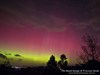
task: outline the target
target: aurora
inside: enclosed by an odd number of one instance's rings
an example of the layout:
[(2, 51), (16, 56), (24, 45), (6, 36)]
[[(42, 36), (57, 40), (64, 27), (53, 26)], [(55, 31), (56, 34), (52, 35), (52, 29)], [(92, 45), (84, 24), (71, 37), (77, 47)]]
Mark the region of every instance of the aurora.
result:
[[(78, 1), (72, 0), (37, 0), (39, 1), (35, 0), (9, 0), (0, 0), (0, 53), (7, 57), (10, 61), (11, 65), (24, 66), (22, 67), (33, 66), (45, 66), (51, 55), (53, 55), (55, 56), (57, 61), (61, 60), (60, 59), (60, 55), (63, 54), (65, 54), (68, 59), (67, 60), (69, 65), (74, 65), (78, 63), (78, 55), (82, 53), (81, 48), (82, 43), (83, 45), (82, 36), (88, 34), (89, 34), (96, 37), (98, 39), (100, 38), (100, 21), (99, 23), (100, 16), (99, 11), (100, 13), (99, 7), (100, 9), (99, 0), (76, 0)], [(1, 64), (5, 62), (5, 59), (2, 59), (2, 57), (0, 57), (0, 62)], [(100, 45), (100, 40), (98, 40), (98, 45), (99, 43)]]

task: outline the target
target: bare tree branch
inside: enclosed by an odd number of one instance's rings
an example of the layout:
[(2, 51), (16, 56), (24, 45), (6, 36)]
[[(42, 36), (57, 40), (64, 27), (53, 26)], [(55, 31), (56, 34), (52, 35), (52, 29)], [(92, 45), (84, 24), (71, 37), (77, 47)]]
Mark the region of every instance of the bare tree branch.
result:
[(83, 50), (83, 54), (82, 54), (79, 56), (81, 60), (85, 63), (90, 60), (98, 60), (99, 57), (100, 59), (100, 53), (98, 52), (99, 50), (98, 49), (100, 49), (100, 48), (98, 48), (97, 43), (97, 39), (94, 38), (88, 35), (89, 36), (85, 36), (84, 35), (83, 40), (85, 44), (81, 46), (82, 50)]

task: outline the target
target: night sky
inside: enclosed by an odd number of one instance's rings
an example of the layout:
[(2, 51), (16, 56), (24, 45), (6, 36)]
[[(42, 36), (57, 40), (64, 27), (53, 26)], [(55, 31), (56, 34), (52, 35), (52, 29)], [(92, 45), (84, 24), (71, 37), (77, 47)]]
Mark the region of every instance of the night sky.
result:
[[(3, 54), (7, 53), (11, 53), (11, 55), (7, 55), (7, 57), (12, 58), (14, 58), (13, 62), (11, 59), (11, 63), (13, 64), (31, 65), (44, 65), (49, 59), (50, 55), (55, 55), (58, 61), (60, 55), (64, 53), (67, 56), (69, 64), (76, 64), (78, 55), (81, 53), (81, 45), (83, 44), (82, 40), (82, 36), (90, 34), (89, 35), (95, 36), (98, 40), (98, 44), (100, 44), (100, 0), (0, 0), (0, 53), (4, 53)], [(22, 56), (15, 56), (13, 55), (17, 53), (21, 55)], [(18, 61), (19, 59), (21, 59), (23, 60), (18, 63)]]

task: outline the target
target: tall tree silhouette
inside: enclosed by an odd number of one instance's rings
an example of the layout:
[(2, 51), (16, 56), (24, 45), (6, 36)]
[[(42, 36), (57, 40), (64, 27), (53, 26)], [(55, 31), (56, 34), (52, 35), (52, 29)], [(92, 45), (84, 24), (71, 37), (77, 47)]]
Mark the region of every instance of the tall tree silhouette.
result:
[(51, 55), (50, 59), (47, 63), (47, 65), (49, 68), (53, 68), (56, 69), (57, 67), (57, 61), (55, 60), (55, 56), (53, 55)]
[(80, 58), (83, 62), (84, 63), (86, 63), (90, 60), (99, 60), (100, 54), (98, 51), (99, 51), (99, 49), (97, 45), (97, 41), (94, 37), (87, 35), (89, 36), (85, 36), (84, 35), (83, 40), (85, 44), (81, 46), (83, 53), (79, 56)]
[(67, 67), (67, 65), (68, 63), (66, 59), (68, 58), (64, 55), (66, 54), (62, 54), (60, 57), (61, 60), (58, 62), (58, 67), (61, 69), (66, 69)]

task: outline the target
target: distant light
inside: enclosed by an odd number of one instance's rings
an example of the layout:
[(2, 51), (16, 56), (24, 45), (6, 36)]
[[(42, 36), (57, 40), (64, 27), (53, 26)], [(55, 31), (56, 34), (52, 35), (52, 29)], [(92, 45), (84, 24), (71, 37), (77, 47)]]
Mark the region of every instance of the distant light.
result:
[(12, 68), (19, 69), (21, 68), (17, 66), (12, 66)]

